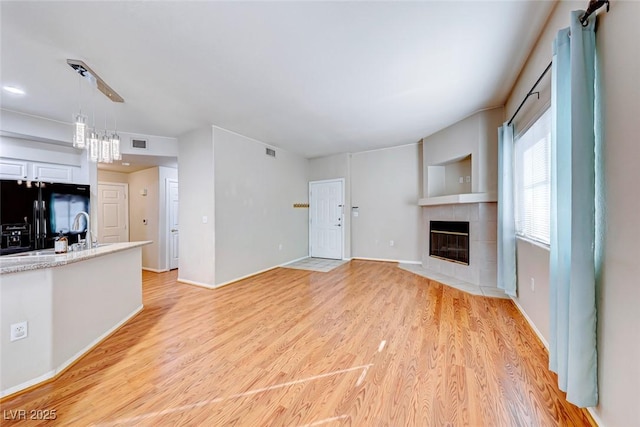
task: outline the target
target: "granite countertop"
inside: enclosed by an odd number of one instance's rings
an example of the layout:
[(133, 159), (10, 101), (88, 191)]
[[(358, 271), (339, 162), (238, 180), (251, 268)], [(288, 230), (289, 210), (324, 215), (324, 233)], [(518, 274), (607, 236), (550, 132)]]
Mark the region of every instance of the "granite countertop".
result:
[(140, 241), (136, 242), (130, 242), (105, 244), (93, 249), (69, 252), (64, 254), (46, 253), (39, 253), (42, 251), (27, 252), (22, 254), (5, 256), (0, 257), (0, 274), (6, 274), (55, 267), (82, 261), (146, 245), (152, 243), (151, 241)]

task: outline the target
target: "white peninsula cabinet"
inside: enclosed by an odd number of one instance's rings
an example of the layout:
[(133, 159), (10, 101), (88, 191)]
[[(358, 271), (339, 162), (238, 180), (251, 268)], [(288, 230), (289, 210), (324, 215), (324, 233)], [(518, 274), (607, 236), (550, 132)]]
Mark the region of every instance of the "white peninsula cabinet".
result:
[[(141, 252), (142, 246), (151, 242), (129, 242), (112, 244), (92, 249), (57, 255), (32, 253), (0, 257), (0, 397), (10, 395), (54, 377), (64, 370), (143, 309), (142, 300), (142, 285)], [(17, 340), (11, 338), (11, 325), (27, 322), (26, 336)]]

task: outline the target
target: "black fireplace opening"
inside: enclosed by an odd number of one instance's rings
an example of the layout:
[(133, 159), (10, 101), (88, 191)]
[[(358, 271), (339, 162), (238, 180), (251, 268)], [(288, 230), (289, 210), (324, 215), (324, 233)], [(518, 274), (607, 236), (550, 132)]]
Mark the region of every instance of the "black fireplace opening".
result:
[(430, 238), (429, 253), (431, 257), (442, 259), (466, 265), (469, 265), (469, 222), (449, 221), (430, 221)]

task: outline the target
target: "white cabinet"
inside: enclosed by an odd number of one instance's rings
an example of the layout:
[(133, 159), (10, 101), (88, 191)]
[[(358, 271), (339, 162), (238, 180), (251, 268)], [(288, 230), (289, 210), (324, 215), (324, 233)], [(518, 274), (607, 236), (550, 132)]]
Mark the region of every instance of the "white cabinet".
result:
[(73, 183), (74, 169), (80, 169), (77, 167), (66, 165), (39, 163), (32, 163), (32, 174), (33, 180), (51, 182)]
[(5, 179), (14, 179), (19, 180), (28, 178), (28, 162), (24, 161), (15, 160), (7, 159), (0, 159), (0, 178)]
[(0, 179), (6, 179), (27, 180), (64, 183), (74, 183), (75, 181), (82, 180), (81, 168), (77, 166), (59, 164), (36, 162), (8, 159), (0, 159)]

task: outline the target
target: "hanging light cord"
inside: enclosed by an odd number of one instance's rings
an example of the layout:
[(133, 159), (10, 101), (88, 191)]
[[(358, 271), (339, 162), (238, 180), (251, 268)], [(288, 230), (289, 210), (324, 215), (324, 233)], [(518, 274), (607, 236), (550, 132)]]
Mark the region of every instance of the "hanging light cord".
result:
[(93, 129), (95, 133), (95, 96), (96, 88), (92, 81), (92, 113)]
[(78, 91), (79, 111), (79, 115), (82, 115), (82, 111), (81, 107), (82, 103), (82, 89), (81, 91), (82, 86), (81, 77), (80, 73), (78, 73)]

